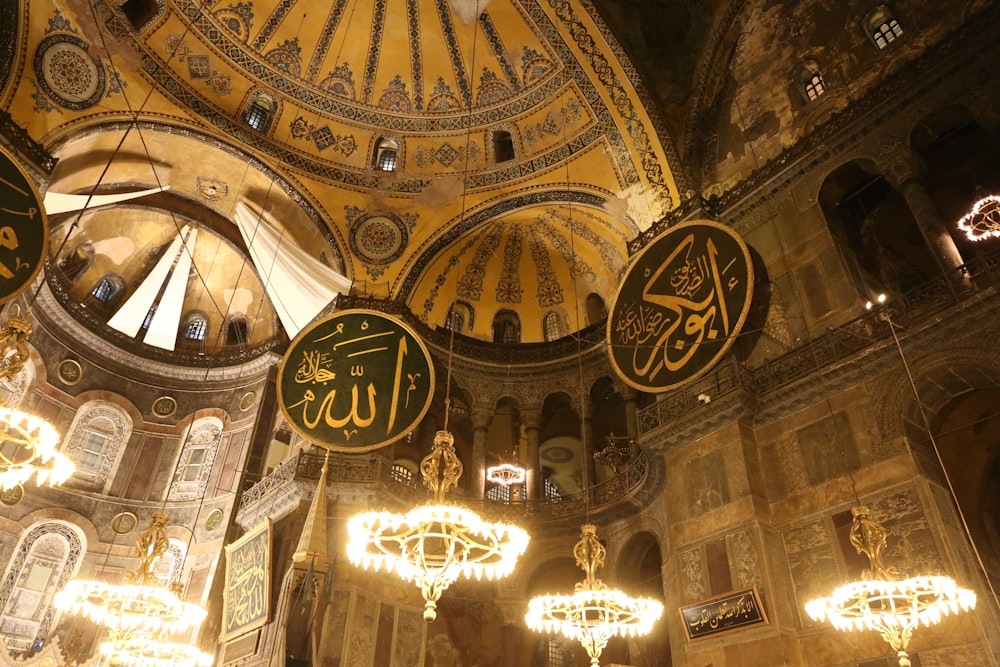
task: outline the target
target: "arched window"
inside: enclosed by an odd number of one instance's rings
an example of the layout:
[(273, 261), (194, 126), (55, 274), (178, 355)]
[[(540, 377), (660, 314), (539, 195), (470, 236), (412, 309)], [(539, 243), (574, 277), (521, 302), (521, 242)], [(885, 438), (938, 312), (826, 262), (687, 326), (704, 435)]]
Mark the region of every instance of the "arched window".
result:
[(247, 318), (242, 315), (235, 315), (227, 319), (225, 331), (225, 345), (230, 346), (245, 346), (248, 341), (248, 325)]
[[(13, 377), (0, 377), (0, 401), (4, 405), (12, 408), (17, 407), (34, 381), (35, 377), (34, 365), (28, 359)], [(10, 356), (16, 353), (12, 351), (4, 361), (0, 362), (0, 368), (5, 367)]]
[(605, 303), (602, 297), (595, 293), (590, 293), (586, 298), (586, 308), (588, 321), (588, 325), (594, 324), (607, 318), (607, 311)]
[(455, 332), (460, 333), (464, 330), (471, 330), (474, 322), (474, 311), (471, 305), (464, 301), (455, 301), (450, 308), (446, 321), (446, 328)]
[(511, 499), (511, 491), (510, 487), (501, 484), (497, 484), (486, 491), (486, 498), (490, 500), (506, 503), (510, 503)]
[(168, 496), (169, 500), (190, 500), (202, 497), (207, 487), (207, 483), (219, 448), (223, 433), (223, 423), (218, 417), (205, 417), (195, 421), (188, 430), (178, 460)]
[(63, 451), (76, 464), (76, 471), (69, 482), (101, 491), (109, 485), (113, 470), (119, 459), (119, 455), (132, 430), (132, 423), (130, 417), (116, 405), (102, 401), (90, 401), (79, 408), (64, 441)]
[(276, 104), (274, 100), (268, 95), (264, 93), (258, 93), (246, 108), (243, 115), (243, 119), (246, 124), (255, 130), (262, 133), (266, 132), (274, 114)]
[(407, 467), (398, 463), (394, 463), (391, 468), (390, 474), (392, 479), (397, 482), (404, 483), (410, 483), (413, 479), (413, 472)]
[(543, 327), (544, 337), (546, 341), (554, 341), (566, 335), (566, 333), (563, 319), (560, 314), (554, 311), (550, 311), (543, 317)]
[(519, 317), (515, 312), (508, 310), (501, 310), (496, 314), (493, 324), (493, 343), (514, 344), (521, 342), (521, 331)]
[(810, 77), (805, 84), (805, 92), (809, 101), (814, 101), (816, 100), (825, 93), (825, 88), (821, 74), (817, 72)]
[(136, 32), (140, 32), (154, 20), (163, 10), (162, 2), (155, 0), (127, 0), (120, 5), (120, 10)]
[(83, 532), (67, 523), (51, 521), (34, 525), (24, 532), (12, 555), (0, 588), (0, 635), (10, 653), (23, 653), (45, 642), (55, 625), (56, 611), (51, 604), (54, 596), (78, 571), (86, 548)]
[(376, 170), (390, 172), (397, 170), (398, 160), (399, 146), (397, 141), (389, 137), (380, 137), (376, 143), (376, 148), (373, 157), (373, 166)]
[(880, 51), (885, 49), (903, 35), (903, 30), (899, 22), (885, 6), (880, 6), (867, 15), (866, 24), (869, 37)]
[(205, 343), (207, 335), (208, 321), (207, 315), (200, 311), (194, 311), (186, 315), (182, 322), (180, 329), (179, 348), (190, 352), (194, 351), (200, 353), (204, 352)]
[(125, 281), (118, 275), (110, 274), (101, 278), (91, 290), (89, 302), (100, 310), (106, 313), (110, 313), (119, 303), (125, 292)]
[(513, 138), (510, 132), (506, 130), (495, 130), (492, 137), (493, 141), (494, 162), (499, 164), (515, 159), (515, 151)]
[(558, 487), (550, 480), (546, 478), (544, 481), (544, 497), (548, 499), (558, 499), (562, 497), (562, 494)]

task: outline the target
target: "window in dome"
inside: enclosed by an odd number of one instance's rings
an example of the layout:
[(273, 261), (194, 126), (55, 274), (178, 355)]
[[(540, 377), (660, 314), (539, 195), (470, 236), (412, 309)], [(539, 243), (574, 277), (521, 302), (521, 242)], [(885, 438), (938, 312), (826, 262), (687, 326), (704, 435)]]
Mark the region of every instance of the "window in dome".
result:
[(132, 420), (116, 405), (102, 401), (91, 401), (80, 407), (65, 439), (64, 452), (76, 465), (76, 470), (70, 482), (101, 491), (108, 486), (121, 452), (132, 431)]
[(397, 169), (399, 148), (398, 142), (391, 138), (387, 137), (380, 137), (376, 144), (373, 166), (377, 170), (381, 171), (392, 172)]
[(566, 335), (563, 318), (556, 311), (549, 311), (545, 316), (543, 320), (543, 326), (544, 336), (546, 341), (554, 341)]
[(474, 311), (469, 303), (462, 301), (456, 301), (451, 306), (448, 313), (445, 325), (447, 329), (460, 333), (467, 327), (471, 329), (473, 325), (474, 315)]
[(807, 96), (810, 101), (814, 101), (816, 100), (825, 93), (825, 89), (821, 74), (815, 72), (805, 84), (805, 91)]
[(246, 124), (255, 130), (262, 133), (267, 131), (273, 116), (276, 104), (273, 99), (268, 95), (264, 93), (258, 93), (247, 107), (243, 115), (243, 119)]
[(515, 159), (515, 151), (513, 139), (511, 133), (506, 130), (495, 130), (493, 136), (494, 162), (498, 164)]
[(110, 275), (102, 278), (91, 291), (91, 296), (103, 303), (111, 303), (117, 300), (117, 298), (124, 290), (124, 281), (118, 276)]
[(879, 50), (884, 50), (903, 35), (902, 26), (885, 5), (878, 7), (867, 15), (866, 22), (868, 35)]
[(226, 324), (226, 330), (225, 345), (230, 346), (245, 346), (248, 341), (248, 323), (246, 317), (242, 315), (229, 317)]
[(158, 16), (163, 12), (163, 4), (157, 0), (127, 0), (120, 4), (119, 8), (132, 27), (136, 32), (140, 32), (146, 27)]
[(519, 317), (515, 312), (508, 310), (500, 310), (494, 318), (493, 327), (493, 342), (505, 344), (516, 344), (521, 342), (521, 334)]

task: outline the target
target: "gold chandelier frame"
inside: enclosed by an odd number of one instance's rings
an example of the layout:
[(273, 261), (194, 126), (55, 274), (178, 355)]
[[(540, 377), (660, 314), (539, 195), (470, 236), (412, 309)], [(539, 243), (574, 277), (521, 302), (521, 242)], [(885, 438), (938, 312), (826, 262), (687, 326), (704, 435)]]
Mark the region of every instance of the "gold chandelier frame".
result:
[(485, 521), (472, 510), (444, 503), (445, 492), (458, 483), (463, 467), (454, 450), (454, 437), (449, 431), (437, 431), (431, 452), (421, 461), (420, 467), (425, 483), (433, 493), (433, 503), (413, 508), (404, 514), (385, 512), (370, 512), (357, 515), (349, 520), (347, 554), (353, 564), (376, 571), (384, 569), (418, 585), (425, 601), (424, 618), (432, 622), (436, 617), (436, 605), (444, 591), (460, 577), (492, 580), (509, 575), (526, 549), (529, 539), (525, 531), (515, 526)]
[(49, 422), (35, 415), (0, 404), (0, 491), (6, 491), (23, 484), (34, 477), (37, 484), (59, 485), (65, 482), (75, 470), (75, 464), (57, 449), (60, 439), (58, 432)]

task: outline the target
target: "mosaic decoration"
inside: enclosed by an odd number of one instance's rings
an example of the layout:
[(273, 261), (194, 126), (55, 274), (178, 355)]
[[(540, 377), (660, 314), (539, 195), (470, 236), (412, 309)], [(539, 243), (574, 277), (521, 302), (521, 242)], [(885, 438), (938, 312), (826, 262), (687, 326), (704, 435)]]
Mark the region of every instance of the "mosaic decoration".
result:
[(458, 296), (473, 301), (479, 301), (482, 295), (483, 283), (486, 271), (486, 265), (498, 248), (506, 228), (506, 223), (500, 222), (493, 226), (477, 248), (472, 260), (459, 281), (458, 288)]
[(529, 235), (529, 248), (536, 268), (537, 284), (536, 296), (539, 307), (551, 307), (564, 303), (564, 294), (552, 267), (548, 249), (536, 224), (528, 227)]
[(209, 201), (218, 201), (228, 196), (228, 186), (225, 182), (215, 179), (201, 177), (197, 177), (196, 182), (196, 189), (201, 197)]
[(403, 113), (411, 111), (412, 107), (406, 88), (406, 84), (402, 81), (401, 76), (397, 74), (379, 98), (378, 107), (386, 110)]
[(551, 463), (560, 464), (569, 462), (573, 457), (573, 453), (569, 448), (562, 446), (551, 446), (544, 449), (540, 454), (541, 458)]
[(310, 124), (304, 117), (299, 116), (290, 123), (290, 132), (292, 137), (296, 139), (309, 139), (321, 153), (330, 148), (337, 152), (349, 157), (356, 150), (357, 146), (354, 136), (349, 134), (341, 135), (334, 134), (328, 125), (317, 127)]
[(593, 270), (579, 255), (563, 235), (551, 224), (554, 217), (553, 212), (549, 211), (548, 213), (537, 218), (533, 226), (537, 228), (539, 232), (560, 255), (569, 268), (571, 278), (576, 279), (584, 276), (591, 281), (596, 281), (596, 276)]
[(496, 59), (502, 68), (509, 84), (514, 91), (518, 91), (521, 87), (514, 69), (507, 59), (507, 52), (488, 12), (484, 11), (479, 14), (479, 21), (484, 33), (486, 36)]
[(283, 0), (277, 4), (271, 15), (264, 21), (263, 26), (254, 42), (253, 49), (259, 52), (262, 50), (290, 10), (296, 3), (296, 0)]
[(208, 532), (212, 532), (218, 528), (222, 523), (224, 514), (222, 508), (215, 508), (207, 515), (205, 522), (205, 530)]
[(264, 59), (273, 66), (289, 75), (297, 77), (301, 74), (301, 47), (299, 46), (297, 37), (290, 40), (286, 40), (280, 45), (264, 55)]
[(373, 278), (379, 277), (383, 270), (374, 270), (370, 267), (383, 267), (400, 257), (407, 245), (409, 236), (407, 226), (399, 217), (391, 213), (382, 213), (372, 215), (364, 214), (356, 216), (351, 223), (349, 234), (349, 241), (352, 252), (365, 264)]
[(53, 17), (48, 22), (48, 26), (44, 32), (47, 35), (56, 32), (68, 32), (78, 34), (78, 32), (67, 18), (63, 16), (59, 9), (55, 9)]
[(173, 415), (177, 408), (177, 404), (174, 398), (167, 396), (161, 396), (156, 399), (152, 406), (152, 411), (154, 415), (161, 418), (165, 418)]
[(522, 63), (522, 78), (527, 86), (539, 81), (552, 72), (556, 70), (556, 66), (554, 62), (546, 58), (530, 47), (523, 48)]
[(211, 74), (211, 66), (208, 56), (200, 55), (202, 56), (188, 56), (187, 61), (190, 79), (207, 79)]
[(374, 0), (372, 28), (369, 38), (369, 46), (364, 73), (361, 101), (365, 103), (370, 103), (373, 95), (374, 81), (377, 70), (379, 53), (381, 48), (382, 30), (386, 7), (386, 0)]
[(353, 78), (353, 74), (346, 62), (341, 65), (336, 66), (331, 74), (324, 79), (320, 85), (322, 89), (351, 100), (355, 99), (355, 86)]
[[(451, 270), (458, 266), (458, 258), (464, 256), (476, 239), (474, 237), (468, 239), (459, 249), (456, 253), (450, 256), (443, 272), (436, 277), (430, 295), (425, 299), (420, 317), (421, 322), (428, 323), (430, 311), (433, 310), (434, 304), (440, 289), (447, 282), (447, 277)], [(470, 305), (470, 313), (474, 313)]]
[(252, 2), (239, 2), (219, 9), (214, 12), (215, 17), (219, 23), (234, 34), (244, 42), (248, 42), (252, 21), (254, 17)]
[(439, 20), (444, 34), (447, 47), (454, 74), (461, 94), (466, 107), (470, 106), (472, 98), (470, 84), (468, 79), (449, 10), (445, 2), (437, 2)]
[(480, 82), (479, 89), (476, 96), (476, 104), (479, 106), (490, 106), (498, 104), (510, 98), (511, 92), (498, 78), (494, 72), (484, 67)]
[(466, 155), (470, 164), (477, 161), (482, 153), (476, 142), (469, 141), (466, 153), (466, 146), (461, 145), (456, 147), (447, 142), (443, 143), (435, 149), (427, 146), (418, 146), (412, 154), (416, 165), (422, 167), (437, 163), (447, 167), (457, 163), (459, 167), (466, 167)]
[(622, 268), (624, 261), (621, 254), (610, 240), (604, 235), (598, 235), (590, 225), (581, 223), (579, 217), (586, 217), (593, 223), (608, 228), (609, 233), (612, 231), (606, 219), (582, 208), (570, 209), (570, 215), (564, 215), (561, 210), (547, 209), (541, 218), (549, 223), (563, 226), (570, 230), (573, 235), (596, 247), (605, 265), (611, 272), (616, 274)]
[(434, 392), (435, 379), (432, 362), (424, 344), (408, 326), (393, 317), (372, 310), (357, 309), (338, 311), (311, 324), (292, 341), (278, 371), (278, 404), (292, 428), (309, 441), (335, 451), (358, 452), (373, 450), (391, 443), (413, 429), (428, 411)]
[(186, 42), (183, 38), (183, 34), (171, 34), (166, 38), (165, 45), (165, 51), (168, 56), (175, 56), (182, 59), (190, 53), (190, 49)]
[(496, 302), (501, 303), (517, 304), (521, 303), (523, 291), (520, 282), (519, 270), (523, 247), (523, 228), (519, 225), (512, 225), (504, 250), (503, 270), (496, 289)]
[(740, 237), (727, 226), (709, 221), (696, 221), (673, 226), (635, 256), (620, 286), (608, 317), (607, 333), (611, 363), (618, 376), (629, 385), (643, 391), (659, 392), (682, 386), (709, 371), (731, 347), (743, 326), (752, 299), (753, 269), (749, 251)]
[[(0, 24), (3, 28), (0, 33), (5, 38), (0, 38), (0, 90), (4, 90), (10, 82), (15, 70), (16, 51), (18, 40), (12, 37), (22, 24), (20, 15), (21, 9), (19, 2), (0, 2)], [(61, 16), (57, 10), (56, 15)]]
[(420, 38), (420, 26), (417, 0), (407, 0), (408, 33), (410, 50), (411, 75), (414, 91), (414, 105), (417, 110), (423, 110), (423, 62)]
[(448, 85), (440, 75), (432, 93), (427, 111), (438, 112), (444, 112), (460, 109), (460, 103), (449, 85)]
[(118, 535), (126, 535), (134, 530), (138, 522), (137, 516), (131, 512), (121, 512), (113, 517), (111, 524), (112, 531)]
[(36, 48), (33, 61), (37, 84), (47, 97), (65, 108), (77, 111), (82, 111), (94, 106), (104, 97), (106, 90), (106, 74), (103, 64), (88, 54), (89, 44), (75, 35), (53, 34), (42, 39)]
[(59, 378), (62, 383), (66, 385), (74, 385), (78, 383), (82, 377), (83, 371), (78, 361), (71, 359), (65, 359), (59, 364), (57, 372)]
[[(327, 55), (334, 35), (341, 20), (347, 0), (335, 0), (325, 21), (323, 29), (316, 43), (313, 54), (308, 67), (306, 77), (311, 82), (316, 80), (319, 70)], [(351, 97), (353, 97), (353, 84), (351, 84), (352, 92)]]

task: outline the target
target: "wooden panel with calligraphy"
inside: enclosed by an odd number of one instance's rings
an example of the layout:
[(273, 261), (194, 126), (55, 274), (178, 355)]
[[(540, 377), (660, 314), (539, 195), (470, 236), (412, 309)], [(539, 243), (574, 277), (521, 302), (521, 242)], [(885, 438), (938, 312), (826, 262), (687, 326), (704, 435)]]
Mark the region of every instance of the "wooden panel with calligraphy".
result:
[(429, 409), (434, 389), (434, 372), (429, 353), (423, 343), (409, 327), (394, 318), (372, 310), (357, 309), (334, 313), (303, 330), (292, 343), (282, 362), (278, 379), (278, 400), (282, 410), (292, 427), (310, 441), (333, 450), (353, 452), (368, 451), (391, 443), (414, 428)]
[(634, 388), (651, 392), (661, 392), (678, 387), (702, 375), (713, 367), (732, 345), (746, 318), (752, 298), (753, 268), (749, 250), (739, 236), (727, 226), (710, 221), (698, 221), (676, 225), (660, 236), (634, 258), (619, 288), (608, 318), (609, 357), (620, 379)]
[(225, 546), (227, 564), (225, 578), (222, 639), (227, 642), (267, 623), (270, 609), (271, 551), (272, 536), (271, 522), (269, 518), (230, 545)]
[(756, 586), (746, 589), (740, 590), (684, 607), (680, 609), (684, 627), (689, 640), (701, 639), (757, 625), (767, 625), (768, 621)]
[(0, 304), (10, 300), (19, 294), (30, 284), (42, 266), (48, 234), (48, 225), (41, 197), (30, 177), (7, 151), (0, 147)]

